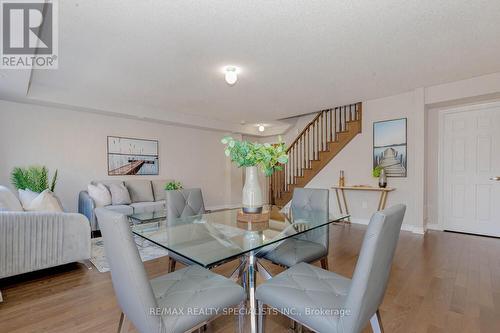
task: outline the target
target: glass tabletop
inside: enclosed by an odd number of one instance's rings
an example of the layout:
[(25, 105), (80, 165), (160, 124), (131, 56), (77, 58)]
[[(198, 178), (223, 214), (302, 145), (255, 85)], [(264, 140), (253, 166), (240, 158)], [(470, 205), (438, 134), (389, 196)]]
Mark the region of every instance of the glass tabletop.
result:
[(159, 220), (167, 218), (166, 217), (165, 209), (160, 211), (132, 214), (128, 216), (129, 218), (133, 220), (134, 224), (137, 223), (145, 223)]
[(348, 215), (329, 216), (324, 212), (301, 209), (294, 209), (288, 214), (282, 213), (275, 205), (264, 208), (270, 215), (269, 221), (247, 223), (239, 221), (238, 216), (239, 209), (226, 210), (201, 215), (179, 218), (168, 221), (164, 218), (154, 223), (146, 223), (136, 224), (131, 227), (134, 233), (162, 247), (204, 267), (212, 267), (230, 260), (252, 251), (256, 254), (260, 251), (268, 251), (272, 246), (276, 246), (282, 241), (293, 236), (302, 235), (306, 236), (314, 234), (324, 235), (327, 231), (326, 225), (346, 219)]

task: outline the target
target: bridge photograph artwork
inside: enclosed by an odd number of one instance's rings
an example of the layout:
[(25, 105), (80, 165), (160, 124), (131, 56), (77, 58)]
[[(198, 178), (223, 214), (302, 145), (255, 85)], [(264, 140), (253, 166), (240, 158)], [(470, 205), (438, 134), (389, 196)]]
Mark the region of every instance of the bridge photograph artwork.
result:
[(373, 168), (379, 167), (384, 169), (387, 177), (407, 177), (407, 121), (406, 117), (401, 119), (397, 119), (375, 122), (373, 125)]
[(112, 176), (129, 175), (159, 175), (159, 165), (158, 161), (159, 157), (158, 152), (158, 141), (156, 140), (139, 139), (113, 136), (107, 136), (108, 158), (108, 175)]

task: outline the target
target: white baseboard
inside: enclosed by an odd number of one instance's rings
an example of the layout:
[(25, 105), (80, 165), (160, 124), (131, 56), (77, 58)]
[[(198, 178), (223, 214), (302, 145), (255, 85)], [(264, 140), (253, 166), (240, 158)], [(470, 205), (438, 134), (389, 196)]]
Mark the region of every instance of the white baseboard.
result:
[[(400, 230), (409, 231), (416, 234), (424, 235), (425, 233), (425, 231), (423, 227), (419, 227), (411, 225), (403, 224)], [(355, 218), (351, 218), (351, 223), (354, 223), (364, 225), (368, 225), (369, 223), (369, 219)]]
[(444, 229), (441, 225), (437, 224), (428, 224), (426, 227), (427, 230), (430, 230), (443, 231)]

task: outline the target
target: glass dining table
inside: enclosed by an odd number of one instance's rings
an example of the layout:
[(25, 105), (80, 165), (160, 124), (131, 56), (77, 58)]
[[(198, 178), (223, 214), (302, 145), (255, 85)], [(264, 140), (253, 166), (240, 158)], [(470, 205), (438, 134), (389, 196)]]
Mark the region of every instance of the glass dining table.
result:
[(201, 215), (179, 218), (170, 220), (162, 219), (151, 223), (145, 222), (131, 225), (133, 233), (146, 239), (184, 258), (188, 261), (206, 268), (212, 268), (233, 260), (239, 260), (237, 268), (231, 273), (231, 279), (237, 281), (241, 279), (248, 296), (251, 332), (256, 332), (256, 307), (255, 292), (257, 271), (265, 280), (272, 277), (259, 260), (263, 255), (291, 237), (305, 237), (309, 235), (327, 232), (327, 225), (347, 219), (348, 215), (327, 216), (326, 212), (313, 211), (306, 209), (294, 209), (288, 213), (284, 213), (275, 206), (268, 206), (263, 208), (269, 215), (269, 220), (251, 223), (242, 221), (238, 217), (239, 209), (235, 209), (213, 212)]

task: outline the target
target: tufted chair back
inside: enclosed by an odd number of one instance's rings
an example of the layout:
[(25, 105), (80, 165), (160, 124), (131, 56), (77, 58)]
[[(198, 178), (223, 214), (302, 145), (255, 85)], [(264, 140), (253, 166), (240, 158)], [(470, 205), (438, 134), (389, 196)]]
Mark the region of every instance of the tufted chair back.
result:
[(140, 332), (165, 332), (165, 327), (160, 316), (152, 316), (149, 309), (155, 309), (158, 305), (132, 235), (127, 217), (123, 215), (104, 208), (99, 208), (95, 210), (97, 216), (104, 241), (105, 253), (110, 266), (113, 287), (120, 306), (123, 312), (126, 316)]
[[(317, 218), (322, 218), (326, 220), (329, 218), (329, 191), (326, 189), (302, 188), (295, 188), (293, 194), (290, 210), (294, 219), (301, 218), (307, 219), (309, 217), (319, 219)], [(329, 243), (329, 227), (325, 226), (308, 232), (300, 236), (303, 239), (322, 244), (328, 249)]]
[(202, 192), (200, 188), (194, 188), (190, 189), (186, 189), (170, 191), (166, 191), (166, 203), (167, 221), (177, 218), (197, 215), (204, 214), (205, 210)]

